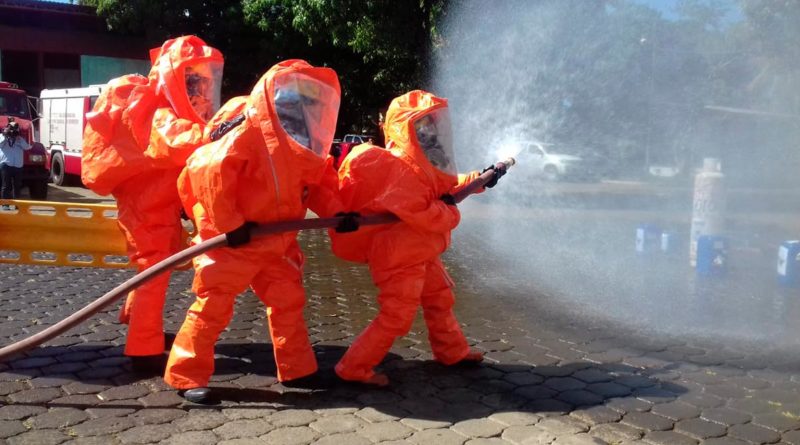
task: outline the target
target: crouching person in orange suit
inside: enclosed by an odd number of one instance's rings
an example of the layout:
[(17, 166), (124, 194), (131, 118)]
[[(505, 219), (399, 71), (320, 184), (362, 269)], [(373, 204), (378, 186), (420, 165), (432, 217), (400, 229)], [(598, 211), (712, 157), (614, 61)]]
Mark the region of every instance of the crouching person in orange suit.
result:
[[(223, 60), (222, 54), (195, 36), (183, 36), (165, 42), (161, 47), (151, 51), (152, 68), (148, 77), (129, 75), (111, 80), (87, 116), (82, 157), (82, 180), (87, 187), (102, 195), (113, 194), (119, 209), (118, 223), (127, 240), (129, 258), (141, 272), (180, 250), (182, 229), (180, 221), (181, 204), (176, 187), (176, 180), (189, 155), (203, 143), (206, 123), (219, 106), (219, 100)], [(119, 317), (121, 322), (129, 324), (124, 354), (131, 357), (134, 370), (140, 372), (162, 374), (165, 362), (164, 351), (170, 346), (163, 331), (163, 310), (170, 274), (163, 274), (129, 293)]]
[[(388, 108), (385, 126), (387, 149), (364, 144), (358, 147), (345, 159), (339, 171), (339, 191), (343, 206), (364, 215), (389, 212), (400, 218), (401, 222), (387, 225), (364, 227), (353, 233), (330, 232), (334, 253), (344, 259), (368, 264), (374, 282), (378, 288), (379, 314), (357, 338), (334, 369), (341, 379), (382, 386), (389, 384), (388, 376), (373, 371), (388, 352), (396, 338), (408, 334), (418, 308), (422, 306), (434, 358), (447, 366), (464, 361), (482, 361), (482, 353), (470, 348), (453, 313), (454, 302), (453, 283), (438, 257), (449, 247), (451, 231), (459, 224), (460, 214), (451, 194), (480, 175), (478, 171), (458, 176), (455, 165), (447, 101), (424, 91), (413, 91), (395, 99)], [(493, 186), (504, 172), (497, 171), (488, 186)]]
[(316, 372), (317, 364), (309, 339), (303, 313), (305, 298), (302, 277), (304, 258), (294, 233), (283, 233), (250, 239), (250, 230), (255, 224), (304, 218), (309, 207), (320, 216), (330, 216), (339, 209), (335, 175), (328, 152), (333, 140), (340, 100), (340, 87), (336, 73), (332, 69), (312, 66), (302, 60), (289, 60), (273, 66), (258, 82), (249, 96), (243, 113), (218, 140), (200, 148), (190, 158), (178, 181), (179, 192), (184, 206), (199, 227), (196, 243), (225, 233), (229, 245), (194, 258), (195, 276), (192, 289), (197, 295), (177, 336), (169, 357), (164, 378), (167, 383), (180, 390), (186, 399), (200, 404), (215, 400), (207, 385), (214, 370), (214, 347), (219, 335), (232, 319), (235, 298), (249, 286), (266, 306), (279, 382), (297, 381)]

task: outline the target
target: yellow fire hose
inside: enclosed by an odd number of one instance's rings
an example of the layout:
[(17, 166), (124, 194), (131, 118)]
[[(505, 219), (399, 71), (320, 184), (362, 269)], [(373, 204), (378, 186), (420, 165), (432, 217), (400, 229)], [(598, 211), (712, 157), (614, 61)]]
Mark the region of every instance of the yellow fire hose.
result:
[[(143, 284), (161, 274), (209, 250), (226, 245), (226, 236), (222, 234), (194, 246), (190, 247), (167, 258), (124, 282), (85, 307), (52, 326), (27, 338), (0, 349), (0, 361), (4, 361), (10, 357), (42, 344), (88, 319), (95, 314)], [(251, 236), (256, 237), (270, 235), (285, 232), (336, 227), (344, 217), (323, 218), (284, 221), (262, 224), (251, 229)], [(482, 187), (493, 178), (494, 172), (490, 170), (480, 176), (454, 195), (455, 202), (459, 202)], [(391, 223), (401, 221), (395, 215), (387, 213), (378, 215), (362, 216), (357, 218), (359, 225), (371, 225)], [(509, 158), (494, 165), (499, 169), (507, 169), (515, 164), (514, 158)]]

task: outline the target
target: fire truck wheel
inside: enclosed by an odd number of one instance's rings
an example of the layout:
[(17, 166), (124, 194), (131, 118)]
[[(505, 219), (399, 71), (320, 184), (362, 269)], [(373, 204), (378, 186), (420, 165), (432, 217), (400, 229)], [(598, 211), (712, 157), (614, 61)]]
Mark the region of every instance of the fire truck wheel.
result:
[(60, 186), (64, 185), (66, 178), (65, 166), (65, 162), (63, 156), (60, 152), (56, 152), (52, 155), (51, 166), (51, 181), (56, 185)]

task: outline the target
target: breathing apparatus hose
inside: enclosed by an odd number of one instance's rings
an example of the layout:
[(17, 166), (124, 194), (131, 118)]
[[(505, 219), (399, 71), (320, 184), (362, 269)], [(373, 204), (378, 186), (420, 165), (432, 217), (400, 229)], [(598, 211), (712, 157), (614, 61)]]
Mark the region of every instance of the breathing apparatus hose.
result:
[[(129, 279), (65, 319), (37, 333), (10, 345), (0, 348), (0, 361), (4, 361), (15, 355), (37, 346), (82, 323), (106, 307), (153, 278), (186, 262), (198, 255), (227, 244), (225, 234), (221, 234), (188, 248), (169, 257)], [(265, 223), (251, 229), (251, 236), (256, 237), (292, 231), (331, 228), (336, 227), (344, 217), (330, 217)], [(484, 173), (454, 195), (455, 201), (459, 202), (482, 187), (493, 178), (494, 172), (490, 170)], [(398, 222), (399, 218), (391, 213), (363, 216), (357, 218), (359, 225), (374, 225)], [(507, 168), (515, 164), (515, 160), (510, 158), (496, 164), (495, 168)]]

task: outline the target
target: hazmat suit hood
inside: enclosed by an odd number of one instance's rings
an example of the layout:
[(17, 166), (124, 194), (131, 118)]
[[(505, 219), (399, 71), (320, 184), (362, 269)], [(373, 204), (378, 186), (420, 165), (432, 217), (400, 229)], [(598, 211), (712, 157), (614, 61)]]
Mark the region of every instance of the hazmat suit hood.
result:
[(209, 46), (200, 38), (190, 35), (168, 40), (159, 48), (150, 51), (152, 66), (149, 77), (156, 86), (156, 93), (168, 102), (179, 117), (204, 125), (220, 107), (220, 96), (223, 65), (223, 56), (218, 50)]
[(415, 90), (394, 99), (388, 108), (384, 128), (387, 147), (397, 156), (404, 160), (421, 176), (427, 178), (436, 194), (448, 193), (458, 182), (457, 172), (452, 145), (452, 132), (449, 116), (447, 100), (421, 90)]
[(314, 184), (320, 181), (334, 135), (341, 95), (338, 77), (333, 69), (322, 67), (314, 67), (302, 60), (287, 60), (274, 65), (257, 83), (250, 96), (247, 117), (260, 129), (275, 167), (299, 173), (305, 182)]

